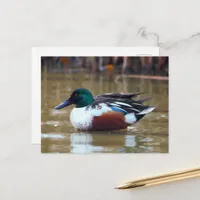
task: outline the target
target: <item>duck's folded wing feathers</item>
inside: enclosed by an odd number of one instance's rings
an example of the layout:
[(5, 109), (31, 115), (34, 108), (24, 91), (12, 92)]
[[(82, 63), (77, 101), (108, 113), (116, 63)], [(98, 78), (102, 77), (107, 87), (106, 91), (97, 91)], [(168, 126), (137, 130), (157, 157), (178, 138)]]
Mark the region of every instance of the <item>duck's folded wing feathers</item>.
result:
[(137, 114), (141, 113), (141, 112), (149, 107), (150, 106), (146, 106), (140, 101), (144, 101), (143, 100), (139, 101), (136, 101), (132, 99), (116, 99), (112, 98), (98, 97), (98, 99), (97, 97), (93, 103), (89, 105), (87, 109), (91, 108), (95, 109), (96, 108), (101, 104), (105, 104), (109, 107), (114, 111), (123, 113), (124, 115), (128, 113), (133, 113)]
[(125, 94), (113, 93), (104, 93), (106, 94), (96, 96), (96, 98), (101, 98), (99, 97), (104, 98), (102, 97), (107, 98), (112, 98), (119, 99), (117, 98), (122, 99), (127, 99), (134, 98), (142, 94), (146, 94), (144, 93), (134, 93), (136, 94), (132, 93)]
[(133, 98), (145, 93), (130, 94), (126, 94), (110, 93), (106, 93), (108, 94), (99, 95), (94, 98), (94, 102), (87, 107), (86, 109), (93, 108), (93, 109), (98, 108), (98, 106), (102, 104), (106, 105), (114, 111), (123, 113), (125, 115), (129, 113), (133, 113), (136, 115), (142, 115), (149, 112), (151, 107), (152, 106), (147, 106), (142, 103), (152, 98), (146, 98), (137, 100)]

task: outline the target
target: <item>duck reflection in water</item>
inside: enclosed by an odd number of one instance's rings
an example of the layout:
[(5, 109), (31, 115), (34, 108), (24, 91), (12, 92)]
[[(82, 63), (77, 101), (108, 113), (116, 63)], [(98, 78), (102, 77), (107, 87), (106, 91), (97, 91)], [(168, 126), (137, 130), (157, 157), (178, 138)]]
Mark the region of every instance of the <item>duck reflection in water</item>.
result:
[(136, 136), (132, 135), (126, 135), (118, 133), (113, 133), (107, 134), (104, 132), (99, 133), (96, 132), (91, 134), (91, 133), (82, 132), (80, 133), (75, 133), (71, 134), (70, 141), (71, 154), (72, 153), (88, 153), (97, 152), (95, 153), (101, 152), (105, 152), (103, 151), (110, 153), (118, 151), (119, 153), (123, 148), (130, 147), (128, 148), (133, 148), (137, 146), (136, 141)]

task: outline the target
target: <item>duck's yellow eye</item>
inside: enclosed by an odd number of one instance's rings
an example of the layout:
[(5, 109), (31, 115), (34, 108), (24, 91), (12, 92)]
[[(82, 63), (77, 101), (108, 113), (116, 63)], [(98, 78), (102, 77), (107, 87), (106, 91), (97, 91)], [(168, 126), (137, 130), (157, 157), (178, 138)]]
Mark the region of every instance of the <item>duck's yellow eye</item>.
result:
[(78, 96), (77, 92), (75, 95), (76, 96)]

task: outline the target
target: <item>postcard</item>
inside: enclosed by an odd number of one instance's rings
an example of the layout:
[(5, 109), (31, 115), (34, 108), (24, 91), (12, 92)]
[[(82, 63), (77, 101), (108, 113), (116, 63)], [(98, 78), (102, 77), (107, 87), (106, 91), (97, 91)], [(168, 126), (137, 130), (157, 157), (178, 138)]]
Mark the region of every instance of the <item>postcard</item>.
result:
[(41, 153), (72, 153), (76, 154), (93, 153), (168, 153), (168, 75), (169, 61), (168, 57), (159, 57), (159, 48), (127, 47), (104, 47), (56, 48), (40, 48), (33, 48), (33, 63), (32, 130), (32, 140), (33, 144), (37, 144), (41, 143)]

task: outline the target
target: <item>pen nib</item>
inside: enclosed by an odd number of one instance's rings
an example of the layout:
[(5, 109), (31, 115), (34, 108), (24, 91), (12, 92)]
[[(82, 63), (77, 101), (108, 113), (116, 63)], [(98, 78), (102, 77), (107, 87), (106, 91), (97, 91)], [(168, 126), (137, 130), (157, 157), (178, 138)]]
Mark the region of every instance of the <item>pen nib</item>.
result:
[(145, 184), (123, 184), (125, 185), (121, 185), (114, 188), (117, 189), (128, 189), (132, 188), (141, 187), (145, 186)]
[(115, 189), (128, 189), (130, 185), (128, 184), (123, 184), (125, 185), (121, 185), (114, 188)]

